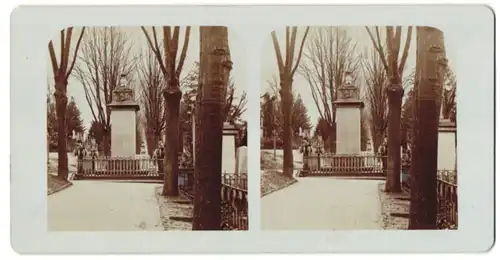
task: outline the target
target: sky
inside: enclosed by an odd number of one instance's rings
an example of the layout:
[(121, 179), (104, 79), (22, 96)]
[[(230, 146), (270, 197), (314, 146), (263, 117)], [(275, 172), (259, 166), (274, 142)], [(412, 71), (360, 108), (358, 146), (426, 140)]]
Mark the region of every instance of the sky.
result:
[[(261, 76), (261, 95), (270, 90), (268, 82), (275, 77), (279, 80), (279, 73), (277, 67), (276, 57), (270, 33), (268, 39), (265, 43), (262, 51)], [(306, 79), (297, 72), (294, 76), (292, 88), (296, 94), (300, 94), (302, 99), (308, 110), (308, 114), (313, 125), (318, 121), (319, 113), (314, 102), (309, 85)], [(373, 45), (369, 36), (364, 26), (358, 26), (354, 27), (342, 27), (356, 44), (357, 52), (361, 54), (366, 52), (370, 53)], [(449, 64), (452, 68), (457, 53), (452, 44), (453, 40), (446, 39), (454, 39), (461, 32), (452, 26), (448, 28), (440, 28), (443, 32), (444, 36), (446, 53)], [(416, 40), (415, 29), (413, 29), (412, 37), (409, 50), (409, 55), (406, 64), (406, 68), (404, 72), (404, 77), (408, 76), (412, 71), (415, 66), (416, 58)], [(285, 28), (275, 29), (278, 40), (283, 54), (285, 42)], [(296, 53), (297, 53), (306, 27), (299, 27), (298, 30), (296, 44)], [(402, 40), (400, 52), (400, 57), (403, 50), (404, 43), (406, 36), (407, 27), (404, 26), (402, 30)], [(304, 44), (304, 53), (307, 49), (309, 36)], [(319, 27), (311, 27), (309, 33), (310, 33)], [(382, 40), (385, 39), (381, 35)], [(293, 55), (297, 58), (297, 54)], [(303, 58), (300, 62), (304, 62)], [(363, 84), (360, 89), (363, 89)]]
[[(245, 47), (243, 42), (239, 40), (238, 35), (229, 28), (229, 44), (233, 66), (231, 74), (235, 84), (235, 95), (239, 97), (247, 88), (245, 78)], [(88, 128), (93, 118), (90, 108), (85, 97), (84, 89), (81, 83), (74, 77), (70, 77), (68, 85), (68, 97), (73, 96), (77, 105), (81, 112), (81, 116), (85, 127)], [(193, 26), (191, 29), (189, 44), (186, 58), (181, 75), (181, 79), (186, 75), (193, 66), (195, 61), (199, 61), (199, 27)], [(140, 27), (119, 27), (127, 36), (133, 46), (132, 50), (135, 54), (139, 54), (142, 50), (149, 47), (145, 36)], [(47, 84), (52, 87), (53, 85), (53, 75), (49, 58), (47, 58)], [(57, 57), (59, 62), (59, 35), (57, 32), (53, 41)], [(79, 35), (82, 29), (79, 28), (75, 28), (72, 37), (72, 48), (76, 43)], [(181, 26), (179, 47), (183, 45), (185, 28)], [(150, 37), (152, 37), (152, 32), (151, 27), (147, 27)], [(158, 34), (161, 30), (160, 27), (155, 28)], [(241, 117), (246, 118), (246, 112)], [(181, 54), (179, 49), (178, 55)], [(161, 40), (161, 36), (157, 36)]]

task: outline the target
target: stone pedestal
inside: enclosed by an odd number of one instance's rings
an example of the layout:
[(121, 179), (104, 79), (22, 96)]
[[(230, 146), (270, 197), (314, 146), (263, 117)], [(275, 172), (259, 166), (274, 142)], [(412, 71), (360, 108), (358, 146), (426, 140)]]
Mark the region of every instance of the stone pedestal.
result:
[(139, 105), (135, 102), (133, 89), (125, 87), (117, 87), (113, 92), (112, 101), (109, 105), (111, 110), (111, 157), (135, 157), (136, 153), (136, 114), (139, 109)]
[(232, 174), (236, 173), (236, 147), (235, 145), (238, 132), (235, 126), (227, 122), (225, 122), (223, 126), (223, 130), (222, 153), (222, 173)]
[(335, 101), (336, 111), (336, 154), (360, 154), (361, 150), (361, 110), (363, 107), (363, 103), (359, 98), (359, 89), (353, 85), (349, 84), (350, 85), (345, 85), (339, 88), (338, 92), (337, 101)]
[(455, 141), (456, 129), (456, 125), (448, 119), (443, 119), (439, 121), (438, 144), (438, 170), (456, 170), (456, 145)]

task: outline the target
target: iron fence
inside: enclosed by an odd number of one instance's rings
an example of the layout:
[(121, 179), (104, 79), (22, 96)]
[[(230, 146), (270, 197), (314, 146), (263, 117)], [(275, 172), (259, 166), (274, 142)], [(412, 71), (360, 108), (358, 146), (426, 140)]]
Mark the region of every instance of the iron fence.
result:
[(248, 174), (223, 174), (222, 178), (221, 195), (221, 226), (223, 230), (248, 230), (248, 201), (247, 196)]
[(351, 155), (347, 154), (323, 154), (319, 155), (303, 156), (303, 168), (301, 172), (301, 176), (353, 176), (364, 175), (385, 176), (385, 171), (386, 157), (376, 154), (355, 154)]
[(180, 193), (190, 200), (193, 200), (194, 196), (194, 168), (187, 168), (185, 169), (180, 169), (179, 172), (179, 187)]
[[(436, 185), (437, 191), (436, 195), (437, 201), (437, 225), (439, 229), (456, 229), (458, 226), (458, 205), (457, 182), (457, 175), (456, 171), (446, 170), (438, 170), (437, 174)], [(411, 193), (410, 189), (411, 185), (411, 178), (407, 178), (409, 179), (405, 181), (401, 184), (407, 193)]]
[[(247, 192), (248, 178), (247, 174), (226, 174), (221, 174), (221, 228), (224, 230), (248, 230), (248, 211)], [(182, 180), (179, 185), (180, 193), (192, 201), (194, 197), (194, 169), (184, 169), (179, 172), (179, 179)]]
[(457, 182), (457, 176), (456, 171), (450, 171), (442, 170), (438, 171), (437, 186), (437, 199), (438, 211), (437, 222), (438, 228), (443, 229), (456, 229), (458, 226), (458, 205)]

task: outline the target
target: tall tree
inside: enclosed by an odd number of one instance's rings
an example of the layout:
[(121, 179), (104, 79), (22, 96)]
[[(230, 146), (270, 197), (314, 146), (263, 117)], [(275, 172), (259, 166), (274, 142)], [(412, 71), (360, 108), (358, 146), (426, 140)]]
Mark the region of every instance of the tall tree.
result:
[(418, 27), (417, 29), (417, 42), (416, 87), (413, 100), (414, 104), (413, 109), (413, 117), (415, 121), (413, 127), (413, 132), (411, 172), (411, 196), (409, 229), (437, 229), (437, 155), (439, 111), (441, 103), (443, 85), (447, 62), (445, 50), (443, 33), (438, 29), (431, 27)]
[(323, 139), (321, 140), (327, 140), (328, 136), (330, 135), (329, 130), (330, 132), (330, 127), (328, 121), (327, 123), (326, 119), (319, 117), (314, 130), (314, 136), (319, 136)]
[(337, 26), (335, 27), (321, 27), (314, 29), (311, 34), (306, 48), (304, 51), (304, 60), (300, 66), (299, 73), (308, 81), (312, 96), (320, 117), (324, 119), (328, 122), (329, 130), (327, 136), (323, 136), (327, 150), (333, 153), (336, 153), (336, 110), (335, 103), (337, 96), (337, 90), (342, 84), (346, 72), (350, 71), (357, 75), (356, 71), (360, 66), (360, 57), (356, 53), (357, 45), (348, 34), (346, 29)]
[(456, 77), (450, 65), (448, 64), (445, 69), (444, 84), (443, 88), (442, 111), (443, 118), (451, 120), (452, 122), (456, 122), (456, 85), (457, 87)]
[(400, 172), (401, 162), (400, 145), (401, 147), (401, 128), (400, 123), (402, 99), (404, 94), (403, 83), (403, 74), (408, 56), (408, 52), (411, 40), (412, 30), (411, 26), (407, 27), (406, 38), (401, 58), (399, 57), (401, 45), (402, 31), (402, 26), (386, 26), (386, 39), (385, 48), (381, 41), (379, 26), (375, 26), (375, 37), (369, 27), (366, 28), (374, 47), (376, 49), (388, 78), (388, 84), (385, 88), (389, 107), (388, 116), (388, 127), (387, 131), (388, 139), (387, 178), (385, 188), (386, 192), (401, 192)]
[(224, 110), (223, 111), (223, 116), (226, 121), (235, 124), (236, 121), (241, 119), (242, 114), (246, 111), (246, 105), (247, 103), (246, 94), (245, 90), (239, 98), (236, 97), (235, 92), (235, 87), (234, 83), (230, 78), (230, 82), (227, 91)]
[[(225, 97), (225, 105), (223, 111), (224, 120), (227, 122), (235, 123), (236, 121), (241, 120), (241, 116), (246, 110), (247, 99), (245, 90), (241, 95), (237, 96), (236, 91), (235, 83), (230, 76), (228, 88)], [(199, 74), (200, 66), (199, 62), (195, 62), (192, 68), (184, 78), (181, 82), (181, 88), (185, 91), (184, 95), (183, 100), (186, 104), (190, 104), (194, 99), (198, 91), (199, 84), (198, 83), (200, 78)]]
[[(456, 78), (454, 73), (449, 65), (445, 69), (444, 81), (442, 95), (442, 99), (441, 112), (443, 119), (448, 119), (453, 122), (456, 122)], [(415, 93), (414, 88), (413, 88), (408, 91), (407, 97), (403, 105), (402, 112), (401, 124), (403, 134), (402, 138), (405, 134), (407, 138), (411, 138), (411, 135), (414, 123), (413, 114), (414, 97)], [(410, 83), (415, 84), (415, 79)], [(411, 143), (411, 140), (408, 140), (408, 143)]]
[(84, 130), (83, 121), (81, 118), (81, 113), (74, 99), (74, 97), (71, 97), (69, 102), (67, 106), (66, 118), (66, 122), (67, 128), (66, 133), (73, 133), (71, 132), (82, 133)]
[(93, 120), (90, 125), (89, 129), (88, 130), (88, 136), (93, 139), (94, 139), (97, 145), (97, 147), (98, 151), (102, 151), (104, 148), (103, 149), (104, 141), (103, 143), (104, 135), (104, 128), (101, 123), (101, 122), (94, 120)]
[(132, 53), (133, 45), (126, 33), (120, 29), (115, 27), (92, 27), (86, 32), (75, 71), (76, 77), (84, 87), (85, 95), (86, 99), (91, 111), (94, 121), (97, 121), (102, 128), (103, 137), (102, 142), (105, 155), (110, 155), (111, 133), (111, 109), (109, 106), (112, 100), (112, 94), (114, 90), (119, 85), (120, 75), (125, 74), (130, 85), (133, 80), (134, 73), (137, 63), (138, 57)]
[(138, 70), (141, 94), (141, 104), (143, 108), (145, 121), (146, 140), (148, 148), (148, 153), (151, 157), (161, 138), (161, 134), (165, 127), (166, 115), (162, 98), (162, 93), (165, 83), (161, 69), (156, 59), (152, 50), (149, 47), (143, 51), (143, 60), (138, 65)]
[(193, 230), (221, 230), (221, 200), (220, 196), (222, 156), (222, 129), (224, 121), (223, 114), (225, 95), (229, 81), (229, 75), (232, 68), (228, 39), (228, 27), (214, 26), (202, 26), (200, 30), (200, 89), (198, 97), (200, 101), (197, 111), (197, 116), (199, 124), (199, 129), (196, 133), (198, 148), (196, 152), (195, 174)]
[(292, 131), (294, 136), (295, 136), (299, 135), (300, 129), (309, 131), (312, 128), (308, 114), (307, 108), (304, 104), (300, 94), (294, 99), (294, 103), (292, 109)]
[(56, 148), (57, 150), (58, 140), (58, 134), (57, 130), (58, 126), (55, 104), (53, 100), (49, 95), (47, 98), (47, 132), (48, 152), (55, 150)]
[(277, 61), (280, 77), (280, 88), (279, 92), (281, 97), (281, 104), (283, 112), (283, 122), (284, 128), (283, 139), (284, 143), (283, 170), (283, 175), (292, 177), (293, 173), (292, 132), (292, 109), (293, 103), (292, 84), (294, 75), (300, 63), (304, 45), (306, 39), (309, 31), (309, 27), (306, 28), (298, 51), (298, 55), (296, 61), (294, 60), (296, 40), (298, 28), (295, 26), (291, 28), (287, 25), (286, 30), (286, 41), (284, 50), (285, 58), (284, 60), (283, 58), (277, 36), (275, 30), (271, 34)]
[(268, 138), (272, 137), (274, 126), (273, 127), (274, 122), (274, 118), (273, 113), (274, 113), (273, 104), (273, 98), (270, 93), (265, 93), (262, 99), (261, 104), (262, 118), (263, 136), (267, 138)]
[(73, 29), (74, 28), (70, 27), (60, 31), (60, 50), (59, 63), (58, 63), (54, 47), (53, 40), (49, 41), (48, 46), (50, 57), (55, 86), (55, 91), (54, 95), (55, 99), (58, 130), (58, 177), (62, 179), (68, 179), (68, 165), (66, 131), (66, 113), (68, 97), (67, 96), (67, 91), (68, 79), (72, 72), (76, 59), (79, 48), (85, 29), (85, 27), (82, 28), (75, 47), (74, 50), (73, 58), (70, 62), (70, 54)]
[(363, 71), (366, 88), (364, 90), (364, 100), (367, 106), (367, 116), (373, 141), (374, 148), (377, 149), (381, 144), (387, 128), (388, 120), (388, 108), (386, 92), (384, 90), (384, 84), (386, 83), (387, 77), (383, 64), (377, 53), (376, 49), (374, 47), (371, 54), (363, 60)]
[(180, 26), (173, 27), (173, 32), (171, 26), (163, 26), (163, 54), (159, 44), (155, 27), (152, 26), (153, 40), (143, 25), (142, 30), (148, 42), (149, 46), (152, 50), (162, 71), (165, 82), (162, 92), (165, 104), (164, 108), (166, 116), (165, 147), (165, 168), (166, 170), (162, 195), (178, 196), (178, 174), (179, 162), (178, 158), (179, 150), (179, 120), (180, 104), (182, 96), (182, 92), (180, 88), (180, 77), (186, 56), (188, 47), (191, 27), (187, 26), (185, 31), (184, 40), (179, 58), (177, 64), (177, 55), (179, 48)]

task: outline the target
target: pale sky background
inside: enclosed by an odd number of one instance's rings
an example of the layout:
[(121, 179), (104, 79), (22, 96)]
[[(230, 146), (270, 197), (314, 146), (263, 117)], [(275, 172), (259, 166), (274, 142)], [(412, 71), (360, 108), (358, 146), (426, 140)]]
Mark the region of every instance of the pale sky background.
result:
[[(262, 52), (261, 75), (261, 95), (270, 90), (267, 80), (272, 80), (274, 75), (279, 81), (279, 75), (275, 53), (272, 41), (271, 34), (270, 34), (264, 45)], [(308, 81), (302, 76), (297, 71), (294, 76), (293, 86), (292, 87), (295, 94), (300, 94), (308, 110), (311, 122), (314, 128), (319, 117), (319, 114), (313, 99)], [(364, 26), (355, 26), (351, 27), (341, 27), (347, 30), (348, 36), (352, 38), (352, 41), (357, 43), (357, 53), (364, 53), (366, 49), (369, 55), (371, 53), (373, 44)], [(456, 71), (453, 66), (457, 51), (453, 47), (453, 43), (449, 40), (454, 38), (452, 34), (460, 34), (456, 27), (451, 26), (448, 28), (443, 27), (439, 28), (443, 31), (447, 58), (450, 66)], [(412, 71), (415, 66), (416, 59), (416, 33), (414, 28), (412, 36), (404, 77), (408, 76)], [(281, 28), (276, 30), (277, 35), (283, 57), (284, 59), (285, 37), (285, 28)], [(297, 56), (298, 50), (306, 27), (299, 27), (298, 30), (296, 44), (296, 50), (295, 59)], [(401, 57), (406, 36), (407, 27), (403, 25), (400, 53), (399, 57)], [(307, 38), (304, 47), (304, 52), (307, 49), (308, 41)], [(318, 27), (311, 27), (309, 32), (308, 39), (311, 34), (312, 30)], [(385, 30), (382, 26), (379, 31), (384, 32)], [(383, 42), (385, 38), (382, 33), (381, 38)], [(301, 63), (307, 60), (303, 57)], [(370, 27), (373, 32), (375, 27)], [(357, 73), (362, 75), (362, 70)], [(363, 80), (359, 80), (362, 85)], [(362, 90), (365, 86), (361, 85)], [(457, 85), (461, 83), (457, 82)]]
[[(240, 41), (235, 31), (229, 28), (228, 32), (229, 36), (229, 43), (233, 67), (231, 74), (235, 84), (235, 95), (239, 98), (243, 92), (247, 89), (245, 78), (246, 65), (245, 48), (244, 43)], [(68, 97), (73, 96), (81, 112), (85, 127), (88, 129), (93, 118), (90, 108), (85, 97), (84, 88), (75, 77), (70, 77), (68, 87)], [(186, 58), (181, 75), (181, 79), (186, 75), (193, 66), (195, 61), (199, 61), (199, 26), (192, 26), (191, 29), (189, 44)], [(138, 55), (145, 48), (149, 48), (148, 43), (144, 34), (140, 27), (121, 27), (120, 29), (128, 36), (133, 45), (133, 52)], [(50, 59), (47, 52), (47, 81), (50, 85), (53, 92), (53, 74), (51, 68)], [(59, 63), (59, 33), (57, 31), (53, 41), (58, 61)], [(181, 27), (179, 42), (179, 46), (178, 57), (180, 54), (180, 50), (184, 40), (185, 27)], [(72, 37), (72, 49), (75, 45), (80, 33), (80, 29), (75, 28)], [(161, 27), (156, 27), (159, 41), (163, 40)], [(152, 31), (150, 26), (146, 27), (151, 38), (152, 36)], [(246, 111), (242, 116), (243, 120), (246, 118)], [(136, 89), (136, 97), (140, 93)]]

